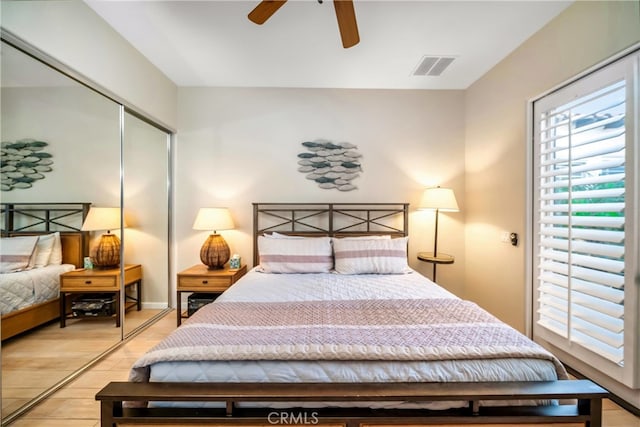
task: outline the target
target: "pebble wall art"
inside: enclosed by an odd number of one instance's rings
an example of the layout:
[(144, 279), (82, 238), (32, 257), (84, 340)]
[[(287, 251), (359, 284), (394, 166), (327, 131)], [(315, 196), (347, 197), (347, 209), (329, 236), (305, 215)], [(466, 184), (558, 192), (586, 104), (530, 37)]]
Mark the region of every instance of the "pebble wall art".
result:
[(357, 150), (357, 146), (347, 142), (336, 143), (317, 140), (301, 143), (308, 151), (298, 154), (299, 161), (298, 162), (299, 166), (298, 171), (306, 174), (306, 178), (316, 182), (320, 188), (327, 189), (336, 189), (342, 191), (350, 191), (358, 188), (354, 185), (353, 180), (358, 177), (362, 169), (360, 159), (361, 155)]
[(52, 155), (43, 151), (48, 145), (48, 143), (31, 139), (22, 139), (14, 142), (8, 141), (2, 142), (0, 146), (0, 164), (1, 182), (0, 186), (2, 191), (10, 191), (16, 189), (28, 189), (38, 180), (45, 178), (44, 173), (52, 171), (51, 165), (53, 164)]

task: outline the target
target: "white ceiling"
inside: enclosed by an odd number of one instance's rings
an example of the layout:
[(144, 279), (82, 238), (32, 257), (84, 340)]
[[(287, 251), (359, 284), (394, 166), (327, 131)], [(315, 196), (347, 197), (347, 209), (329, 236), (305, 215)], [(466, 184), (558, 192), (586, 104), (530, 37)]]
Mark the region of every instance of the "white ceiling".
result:
[[(334, 8), (330, 0), (320, 4), (315, 0), (290, 0), (261, 27), (247, 20), (247, 15), (260, 0), (208, 1), (129, 1), (85, 0), (96, 12), (178, 86), (354, 88), (421, 89), (465, 89), (568, 6), (572, 1), (396, 1), (355, 0), (355, 8), (361, 43), (345, 50), (341, 45)], [(439, 77), (411, 76), (424, 55), (451, 56), (457, 57), (450, 67)]]

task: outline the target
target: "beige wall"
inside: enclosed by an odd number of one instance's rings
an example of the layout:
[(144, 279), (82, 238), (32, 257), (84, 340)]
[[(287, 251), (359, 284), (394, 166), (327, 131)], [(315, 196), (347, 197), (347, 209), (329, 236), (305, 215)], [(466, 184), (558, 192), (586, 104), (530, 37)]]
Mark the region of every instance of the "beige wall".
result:
[[(533, 98), (640, 40), (640, 20), (639, 1), (629, 2), (578, 2), (567, 9), (469, 88), (466, 92), (465, 153), (466, 186), (465, 203), (465, 246), (466, 252), (465, 297), (476, 302), (506, 322), (522, 331), (526, 329), (529, 308), (526, 282), (527, 232), (527, 102)], [(503, 231), (518, 232), (522, 238), (517, 248), (501, 242), (500, 236)]]
[[(230, 206), (237, 226), (235, 230), (222, 232), (234, 253), (238, 252), (251, 266), (252, 252), (252, 202), (411, 202), (410, 229), (410, 264), (430, 277), (431, 267), (416, 260), (416, 251), (432, 250), (434, 217), (432, 212), (415, 212), (425, 186), (437, 185), (450, 186), (456, 191), (459, 204), (464, 208), (464, 137), (463, 125), (464, 97), (462, 91), (414, 91), (370, 90), (203, 88), (179, 88), (179, 131), (176, 144), (175, 221), (178, 270), (199, 262), (199, 250), (208, 233), (191, 230), (198, 208), (208, 206)], [(349, 192), (321, 189), (298, 171), (297, 154), (305, 151), (302, 142), (318, 138), (354, 143), (362, 155), (363, 173), (354, 182), (359, 188)], [(464, 264), (464, 248), (463, 213), (441, 214), (439, 250), (457, 255), (457, 263), (438, 269), (438, 283), (461, 295)]]
[(165, 126), (175, 128), (176, 122), (177, 86), (172, 82), (118, 34), (91, 9), (83, 1), (74, 1), (50, 0), (46, 1), (0, 1), (1, 27), (15, 35), (116, 95), (129, 106), (143, 112)]

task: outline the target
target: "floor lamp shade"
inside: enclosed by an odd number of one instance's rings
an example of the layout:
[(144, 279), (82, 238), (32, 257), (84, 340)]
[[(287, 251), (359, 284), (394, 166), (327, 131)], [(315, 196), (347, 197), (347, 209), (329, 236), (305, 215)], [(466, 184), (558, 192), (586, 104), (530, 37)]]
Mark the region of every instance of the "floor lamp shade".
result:
[(458, 212), (459, 208), (453, 190), (449, 188), (435, 187), (425, 190), (419, 209), (422, 210), (434, 210), (454, 212)]
[(102, 236), (98, 245), (93, 248), (91, 255), (93, 265), (97, 267), (104, 268), (117, 267), (120, 263), (120, 252), (121, 248), (120, 239), (115, 235), (111, 233), (111, 230), (116, 229), (127, 226), (123, 219), (121, 222), (121, 209), (109, 207), (91, 207), (81, 229), (85, 231), (107, 230)]
[(202, 263), (206, 265), (211, 269), (220, 269), (226, 264), (230, 257), (230, 250), (228, 245), (222, 236), (216, 233), (219, 230), (226, 230), (235, 228), (230, 212), (227, 208), (200, 208), (193, 225), (193, 230), (208, 230), (212, 232), (202, 246), (200, 252), (200, 258)]
[(439, 211), (452, 212), (458, 212), (459, 208), (453, 190), (449, 188), (435, 187), (426, 189), (423, 195), (419, 209), (420, 210), (436, 210), (435, 221), (434, 252), (433, 253), (434, 257), (438, 256), (437, 248), (438, 232), (438, 217)]

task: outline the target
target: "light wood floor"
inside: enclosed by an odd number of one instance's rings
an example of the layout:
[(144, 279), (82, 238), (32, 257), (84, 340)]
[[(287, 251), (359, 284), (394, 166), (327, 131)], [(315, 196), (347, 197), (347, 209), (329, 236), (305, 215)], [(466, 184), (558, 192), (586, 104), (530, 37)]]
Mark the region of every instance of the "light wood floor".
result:
[[(124, 381), (128, 379), (129, 368), (139, 356), (154, 345), (176, 327), (175, 311), (173, 311), (115, 351), (74, 381), (34, 408), (11, 425), (13, 427), (99, 427), (99, 406), (94, 397), (97, 392), (110, 381)], [(606, 399), (604, 405), (603, 426), (608, 427), (640, 427), (640, 417), (636, 417)], [(575, 424), (562, 424), (562, 426), (575, 426)], [(171, 425), (163, 424), (163, 427), (170, 427)]]
[[(117, 344), (120, 340), (121, 332), (115, 325), (114, 319), (104, 318), (92, 319), (67, 319), (67, 327), (61, 329), (57, 321), (44, 325), (33, 330), (2, 342), (0, 350), (2, 373), (2, 390), (1, 397), (2, 417), (5, 418), (33, 399)], [(152, 309), (144, 309), (140, 311), (130, 311), (125, 315), (126, 331), (130, 331), (157, 315), (162, 310)]]

